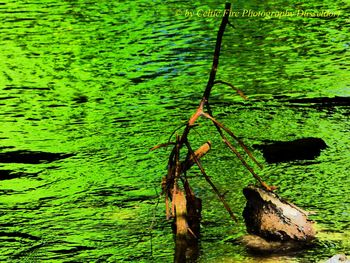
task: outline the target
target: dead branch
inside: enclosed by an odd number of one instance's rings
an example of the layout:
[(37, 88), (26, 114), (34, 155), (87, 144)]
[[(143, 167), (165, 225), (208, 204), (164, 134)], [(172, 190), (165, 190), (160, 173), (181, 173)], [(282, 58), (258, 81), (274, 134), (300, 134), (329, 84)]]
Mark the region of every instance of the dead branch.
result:
[(184, 172), (185, 172), (191, 168), (195, 163), (195, 161), (194, 157), (195, 156), (196, 159), (199, 159), (203, 157), (210, 149), (211, 145), (210, 141), (208, 141), (195, 151), (194, 153), (194, 156), (191, 155), (190, 156), (188, 159), (181, 164), (182, 170)]
[[(225, 29), (227, 25), (233, 26), (229, 21), (229, 17), (231, 4), (226, 2), (225, 11), (217, 35), (212, 65), (208, 81), (197, 109), (189, 119), (185, 126), (181, 135), (177, 135), (176, 131), (184, 125), (176, 129), (171, 135), (167, 143), (157, 145), (150, 150), (153, 150), (171, 145), (173, 146), (169, 155), (167, 167), (167, 174), (162, 180), (162, 190), (165, 195), (166, 215), (167, 219), (174, 218), (173, 225), (176, 230), (176, 243), (175, 262), (184, 262), (186, 259), (186, 252), (192, 241), (196, 244), (200, 235), (201, 203), (200, 198), (196, 197), (189, 183), (186, 173), (195, 163), (198, 167), (202, 175), (218, 197), (233, 220), (237, 220), (227, 201), (207, 174), (200, 160), (210, 149), (211, 145), (209, 141), (205, 143), (198, 149), (194, 152), (187, 136), (196, 125), (197, 120), (201, 117), (208, 119), (213, 123), (226, 146), (235, 154), (242, 164), (267, 191), (271, 191), (276, 188), (268, 185), (257, 175), (241, 153), (228, 139), (226, 135), (232, 140), (237, 143), (243, 153), (253, 162), (262, 169), (262, 166), (255, 158), (244, 143), (233, 132), (214, 117), (209, 101), (210, 96), (213, 86), (219, 84), (228, 86), (235, 90), (243, 99), (247, 99), (243, 92), (230, 83), (220, 80), (215, 80), (219, 64), (220, 51)], [(172, 136), (176, 133), (176, 141), (171, 143)]]
[(188, 139), (188, 135), (195, 126), (198, 119), (202, 117), (210, 120), (216, 128), (225, 144), (237, 157), (243, 165), (266, 190), (272, 191), (274, 188), (267, 185), (254, 171), (234, 145), (227, 139), (226, 134), (234, 140), (248, 157), (257, 165), (261, 168), (263, 168), (254, 157), (243, 142), (228, 128), (214, 118), (209, 101), (211, 91), (214, 85), (221, 84), (228, 86), (235, 90), (243, 99), (248, 99), (242, 92), (230, 83), (220, 80), (215, 80), (218, 67), (222, 41), (226, 26), (231, 25), (229, 22), (229, 15), (231, 6), (228, 2), (225, 6), (225, 12), (218, 31), (215, 46), (212, 65), (208, 81), (197, 109), (188, 120), (181, 135), (176, 134), (176, 142), (169, 142), (176, 131), (171, 134), (168, 142), (154, 147), (151, 150), (170, 145), (174, 145), (169, 155), (167, 169), (167, 174), (162, 181), (162, 188), (165, 195), (166, 212), (167, 220), (174, 216), (174, 221), (176, 232), (177, 242), (182, 245), (185, 237), (186, 240), (197, 239), (199, 235), (199, 226), (201, 206), (201, 200), (194, 195), (186, 176), (186, 171), (196, 164), (205, 180), (209, 184), (224, 206), (233, 220), (237, 220), (228, 203), (224, 197), (207, 174), (200, 160), (209, 150), (211, 145), (209, 141), (194, 152)]
[(224, 197), (224, 195), (220, 194), (219, 190), (217, 188), (213, 183), (210, 178), (206, 173), (198, 158), (195, 155), (189, 143), (187, 142), (185, 142), (187, 147), (191, 154), (195, 162), (199, 168), (206, 181), (207, 181), (219, 198), (222, 203), (223, 203), (225, 208), (228, 212), (233, 220), (236, 221), (237, 221), (236, 217), (235, 216), (227, 202)]
[(222, 84), (226, 85), (230, 87), (237, 92), (239, 96), (241, 96), (244, 100), (248, 100), (248, 97), (240, 90), (233, 85), (231, 83), (219, 80), (214, 81), (214, 84)]
[(169, 146), (170, 145), (175, 145), (175, 143), (173, 142), (169, 142), (167, 143), (163, 143), (155, 146), (149, 149), (149, 151), (153, 151), (160, 148)]
[(262, 166), (255, 158), (247, 148), (243, 142), (229, 129), (224, 126), (224, 125), (219, 122), (213, 117), (210, 114), (206, 113), (203, 112), (202, 115), (203, 116), (209, 119), (215, 124), (229, 134), (232, 138), (236, 140), (243, 149), (254, 162), (261, 168), (262, 168)]

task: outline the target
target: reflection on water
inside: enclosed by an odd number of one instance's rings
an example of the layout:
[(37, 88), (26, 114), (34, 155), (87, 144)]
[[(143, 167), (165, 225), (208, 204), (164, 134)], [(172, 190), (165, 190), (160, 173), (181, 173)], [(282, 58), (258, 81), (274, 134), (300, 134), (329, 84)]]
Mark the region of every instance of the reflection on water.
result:
[[(107, 1), (45, 1), (10, 1), (0, 4), (0, 88), (0, 139), (0, 218), (0, 261), (101, 262), (140, 261), (171, 262), (173, 253), (173, 241), (169, 224), (165, 222), (162, 202), (158, 206), (159, 182), (165, 171), (167, 151), (147, 153), (149, 148), (167, 139), (171, 132), (187, 119), (197, 105), (208, 76), (216, 34), (220, 19), (177, 16), (174, 10), (222, 8), (223, 4), (215, 1), (195, 4), (181, 2), (137, 1), (132, 3)], [(267, 140), (291, 140), (303, 137), (321, 137), (329, 147), (313, 162), (297, 162), (266, 165), (261, 174), (267, 181), (280, 186), (280, 194), (306, 209), (318, 211), (314, 218), (321, 227), (320, 242), (315, 248), (292, 255), (277, 257), (282, 262), (315, 262), (337, 253), (350, 251), (349, 236), (350, 211), (349, 206), (349, 106), (349, 23), (346, 17), (350, 6), (341, 0), (322, 6), (318, 3), (237, 1), (234, 5), (237, 9), (272, 10), (279, 6), (289, 9), (326, 9), (340, 11), (343, 15), (337, 18), (237, 18), (232, 21), (236, 29), (226, 29), (218, 78), (230, 81), (252, 98), (244, 103), (225, 87), (214, 88), (212, 99), (214, 114), (249, 145), (259, 144)], [(233, 240), (245, 233), (243, 222), (233, 225), (202, 179), (194, 178), (197, 194), (204, 200), (200, 262), (273, 262), (274, 257), (262, 258), (251, 255)], [(213, 140), (213, 149), (204, 160), (207, 171), (222, 190), (229, 190), (227, 196), (236, 214), (240, 214), (244, 206), (243, 187), (252, 181), (249, 175), (222, 145), (214, 130), (204, 121), (198, 129), (197, 140)], [(255, 151), (257, 158), (264, 162), (261, 152)]]

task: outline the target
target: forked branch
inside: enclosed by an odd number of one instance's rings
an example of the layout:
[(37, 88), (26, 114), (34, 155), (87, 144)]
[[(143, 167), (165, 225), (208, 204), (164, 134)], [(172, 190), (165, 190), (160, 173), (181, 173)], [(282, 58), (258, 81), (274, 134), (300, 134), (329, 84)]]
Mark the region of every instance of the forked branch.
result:
[[(228, 2), (225, 6), (225, 12), (221, 22), (217, 36), (212, 65), (208, 81), (203, 94), (202, 98), (196, 111), (189, 119), (181, 135), (176, 135), (176, 142), (170, 142), (156, 146), (153, 149), (164, 146), (173, 145), (172, 151), (169, 156), (168, 165), (168, 171), (167, 175), (163, 180), (163, 190), (166, 196), (167, 218), (170, 218), (170, 206), (169, 202), (172, 198), (172, 215), (176, 215), (176, 206), (183, 207), (184, 204), (176, 203), (178, 199), (174, 200), (174, 196), (180, 194), (183, 189), (186, 193), (187, 203), (194, 195), (190, 189), (188, 181), (186, 177), (186, 172), (192, 165), (196, 164), (200, 170), (202, 175), (217, 195), (230, 215), (232, 219), (237, 221), (229, 205), (205, 171), (199, 159), (210, 149), (210, 143), (205, 144), (198, 150), (194, 152), (188, 138), (189, 133), (196, 124), (197, 120), (201, 117), (209, 119), (214, 125), (218, 131), (222, 139), (229, 149), (236, 155), (243, 165), (265, 189), (271, 191), (275, 188), (269, 186), (257, 175), (238, 150), (232, 144), (224, 134), (228, 134), (243, 150), (253, 162), (262, 168), (258, 162), (242, 141), (228, 128), (214, 118), (209, 102), (211, 92), (214, 85), (219, 84), (228, 86), (235, 90), (243, 99), (248, 99), (242, 92), (230, 83), (220, 80), (215, 80), (218, 67), (222, 41), (226, 26), (230, 25), (229, 20), (229, 15), (231, 6)], [(181, 151), (186, 148), (186, 156), (185, 160), (181, 161)], [(183, 183), (182, 189), (179, 185), (179, 182)]]

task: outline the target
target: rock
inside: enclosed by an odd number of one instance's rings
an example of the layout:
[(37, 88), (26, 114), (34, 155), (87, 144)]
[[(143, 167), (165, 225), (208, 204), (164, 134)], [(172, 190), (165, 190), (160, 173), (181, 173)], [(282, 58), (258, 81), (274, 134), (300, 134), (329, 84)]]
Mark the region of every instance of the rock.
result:
[(311, 138), (303, 138), (292, 141), (277, 141), (270, 144), (264, 145), (254, 145), (254, 147), (262, 151), (264, 157), (268, 163), (284, 162), (296, 160), (312, 160), (319, 156), (322, 149), (325, 149), (327, 146), (323, 140), (319, 138)]
[(334, 256), (326, 261), (325, 263), (350, 263), (350, 260), (345, 256), (347, 255), (342, 254), (338, 254)]
[(306, 245), (315, 239), (315, 235), (316, 233), (313, 227), (314, 222), (308, 219), (308, 213), (293, 204), (282, 199), (276, 194), (254, 186), (249, 186), (244, 188), (243, 192), (247, 200), (247, 203), (243, 213), (248, 233), (259, 236), (268, 242), (298, 242), (298, 245)]

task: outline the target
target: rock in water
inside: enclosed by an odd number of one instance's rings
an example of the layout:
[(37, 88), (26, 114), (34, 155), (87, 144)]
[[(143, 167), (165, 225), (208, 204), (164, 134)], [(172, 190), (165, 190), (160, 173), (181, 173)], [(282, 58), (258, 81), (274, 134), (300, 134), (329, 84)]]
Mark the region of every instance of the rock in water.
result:
[(337, 255), (336, 255), (326, 261), (325, 263), (350, 263), (350, 260), (346, 257), (347, 256), (343, 254), (339, 254)]
[(308, 219), (308, 213), (299, 208), (293, 204), (282, 199), (276, 194), (254, 186), (249, 186), (244, 188), (243, 192), (247, 200), (247, 203), (243, 213), (248, 233), (250, 234), (259, 236), (268, 242), (282, 242), (289, 243), (294, 242), (299, 245), (303, 244), (307, 244), (314, 239), (316, 233), (313, 227), (313, 222)]

